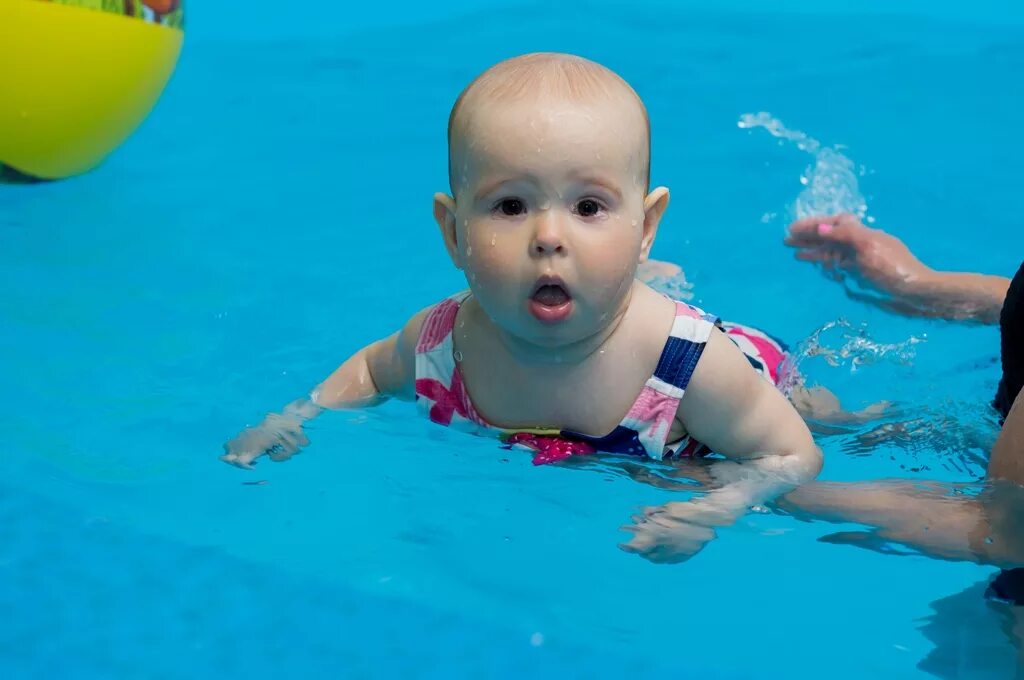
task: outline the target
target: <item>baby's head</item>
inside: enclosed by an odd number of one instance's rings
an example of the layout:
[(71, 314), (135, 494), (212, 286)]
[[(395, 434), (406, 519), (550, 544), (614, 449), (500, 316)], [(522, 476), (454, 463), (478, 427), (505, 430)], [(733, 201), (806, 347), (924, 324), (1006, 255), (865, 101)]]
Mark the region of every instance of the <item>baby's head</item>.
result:
[(452, 195), (436, 194), (434, 212), (454, 263), (465, 271), (475, 297), (488, 316), (505, 331), (532, 344), (558, 346), (574, 343), (600, 332), (626, 308), (638, 263), (647, 257), (669, 194), (663, 187), (649, 193), (650, 126), (644, 105), (629, 85), (609, 69), (579, 57), (540, 52), (504, 61), (485, 71), (465, 89), (454, 105), (449, 122), (449, 173)]

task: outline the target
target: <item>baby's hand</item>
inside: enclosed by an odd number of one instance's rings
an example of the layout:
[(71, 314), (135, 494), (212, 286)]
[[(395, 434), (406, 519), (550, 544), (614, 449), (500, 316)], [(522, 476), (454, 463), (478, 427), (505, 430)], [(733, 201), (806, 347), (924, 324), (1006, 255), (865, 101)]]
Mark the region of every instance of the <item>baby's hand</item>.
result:
[(225, 454), (219, 458), (232, 465), (245, 469), (252, 469), (254, 460), (265, 454), (275, 461), (286, 460), (310, 443), (302, 429), (301, 419), (293, 416), (271, 413), (259, 425), (245, 429), (224, 445)]
[(853, 215), (842, 214), (828, 217), (818, 216), (798, 220), (790, 225), (785, 243), (797, 249), (796, 258), (804, 261), (820, 263), (828, 275), (841, 282), (847, 275), (855, 277), (858, 281), (888, 295), (897, 297), (911, 293), (914, 283), (930, 271), (899, 239), (883, 231), (865, 226)]
[(716, 537), (715, 527), (729, 526), (735, 522), (738, 513), (723, 508), (703, 499), (686, 502), (671, 502), (661, 506), (644, 508), (642, 516), (633, 517), (635, 523), (622, 529), (634, 533), (633, 539), (619, 546), (625, 551), (638, 554), (652, 562), (659, 563), (678, 563), (686, 561), (700, 551), (705, 545)]

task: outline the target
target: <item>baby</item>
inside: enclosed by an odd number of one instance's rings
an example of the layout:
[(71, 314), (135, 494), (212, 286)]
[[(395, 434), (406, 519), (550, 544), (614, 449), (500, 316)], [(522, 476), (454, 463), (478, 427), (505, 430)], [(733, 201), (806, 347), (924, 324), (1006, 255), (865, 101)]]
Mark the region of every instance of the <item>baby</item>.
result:
[(431, 421), (534, 450), (537, 463), (553, 462), (574, 454), (607, 453), (656, 459), (714, 452), (726, 458), (710, 466), (721, 487), (697, 500), (663, 505), (631, 527), (642, 539), (636, 546), (656, 544), (659, 532), (671, 531), (676, 549), (691, 555), (714, 536), (714, 527), (730, 523), (747, 510), (817, 476), (822, 457), (801, 417), (776, 385), (782, 353), (773, 340), (755, 331), (721, 323), (701, 310), (663, 296), (636, 279), (638, 264), (646, 262), (669, 200), (668, 188), (649, 189), (650, 129), (645, 107), (629, 85), (609, 69), (576, 56), (542, 53), (513, 58), (489, 68), (465, 89), (453, 107), (448, 126), (450, 195), (435, 194), (433, 212), (452, 264), (464, 271), (470, 288), (417, 313), (400, 331), (355, 353), (311, 393), (227, 442), (223, 460), (246, 469), (261, 455), (283, 461), (308, 443), (301, 425), (325, 409), (366, 407), (393, 397), (414, 402)]

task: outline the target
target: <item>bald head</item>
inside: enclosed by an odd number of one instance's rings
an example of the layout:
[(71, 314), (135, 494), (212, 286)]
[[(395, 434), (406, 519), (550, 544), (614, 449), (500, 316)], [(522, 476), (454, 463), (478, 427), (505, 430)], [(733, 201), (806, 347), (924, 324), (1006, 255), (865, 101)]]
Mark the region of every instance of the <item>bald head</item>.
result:
[(647, 190), (649, 184), (650, 126), (645, 106), (636, 93), (621, 77), (600, 64), (572, 55), (557, 53), (533, 53), (502, 61), (486, 70), (470, 83), (457, 98), (450, 115), (448, 127), (449, 173), (452, 196), (456, 195), (462, 180), (456, 173), (460, 157), (470, 146), (479, 118), (489, 110), (505, 105), (522, 104), (540, 100), (557, 101), (598, 109), (610, 107), (628, 110), (627, 119), (633, 129), (620, 131), (624, 137), (635, 136), (641, 158), (643, 189)]

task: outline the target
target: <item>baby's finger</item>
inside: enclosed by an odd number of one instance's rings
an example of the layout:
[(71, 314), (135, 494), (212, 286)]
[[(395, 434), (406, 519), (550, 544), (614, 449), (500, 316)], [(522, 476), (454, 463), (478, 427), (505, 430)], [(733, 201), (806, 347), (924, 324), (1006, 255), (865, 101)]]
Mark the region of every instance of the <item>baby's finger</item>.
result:
[(251, 459), (246, 459), (235, 453), (228, 453), (221, 456), (219, 459), (229, 464), (242, 469), (252, 470), (254, 467), (251, 463)]
[(637, 554), (642, 554), (647, 552), (657, 545), (653, 537), (641, 534), (636, 536), (628, 541), (623, 543), (619, 544), (620, 549), (626, 552)]
[(632, 541), (624, 543), (618, 544), (619, 549), (625, 552), (632, 554), (642, 554), (646, 550), (637, 546), (633, 545)]
[(655, 564), (676, 564), (684, 562), (691, 558), (698, 550), (679, 546), (665, 547), (657, 546), (642, 555), (648, 561)]
[(277, 432), (276, 444), (281, 447), (292, 452), (296, 451), (302, 446), (298, 433), (290, 431), (283, 431), (278, 433)]
[(676, 521), (672, 513), (663, 507), (655, 507), (651, 508), (643, 508), (645, 514), (641, 523), (651, 530), (658, 531), (662, 529), (672, 530), (676, 525)]
[(675, 529), (678, 523), (671, 512), (664, 506), (655, 506), (640, 509), (646, 514), (639, 517), (634, 517), (633, 520), (638, 525), (642, 527), (644, 531), (652, 532), (660, 532), (663, 530), (671, 530)]
[(282, 462), (301, 452), (301, 447), (290, 444), (280, 444), (268, 450), (268, 456), (275, 462)]

